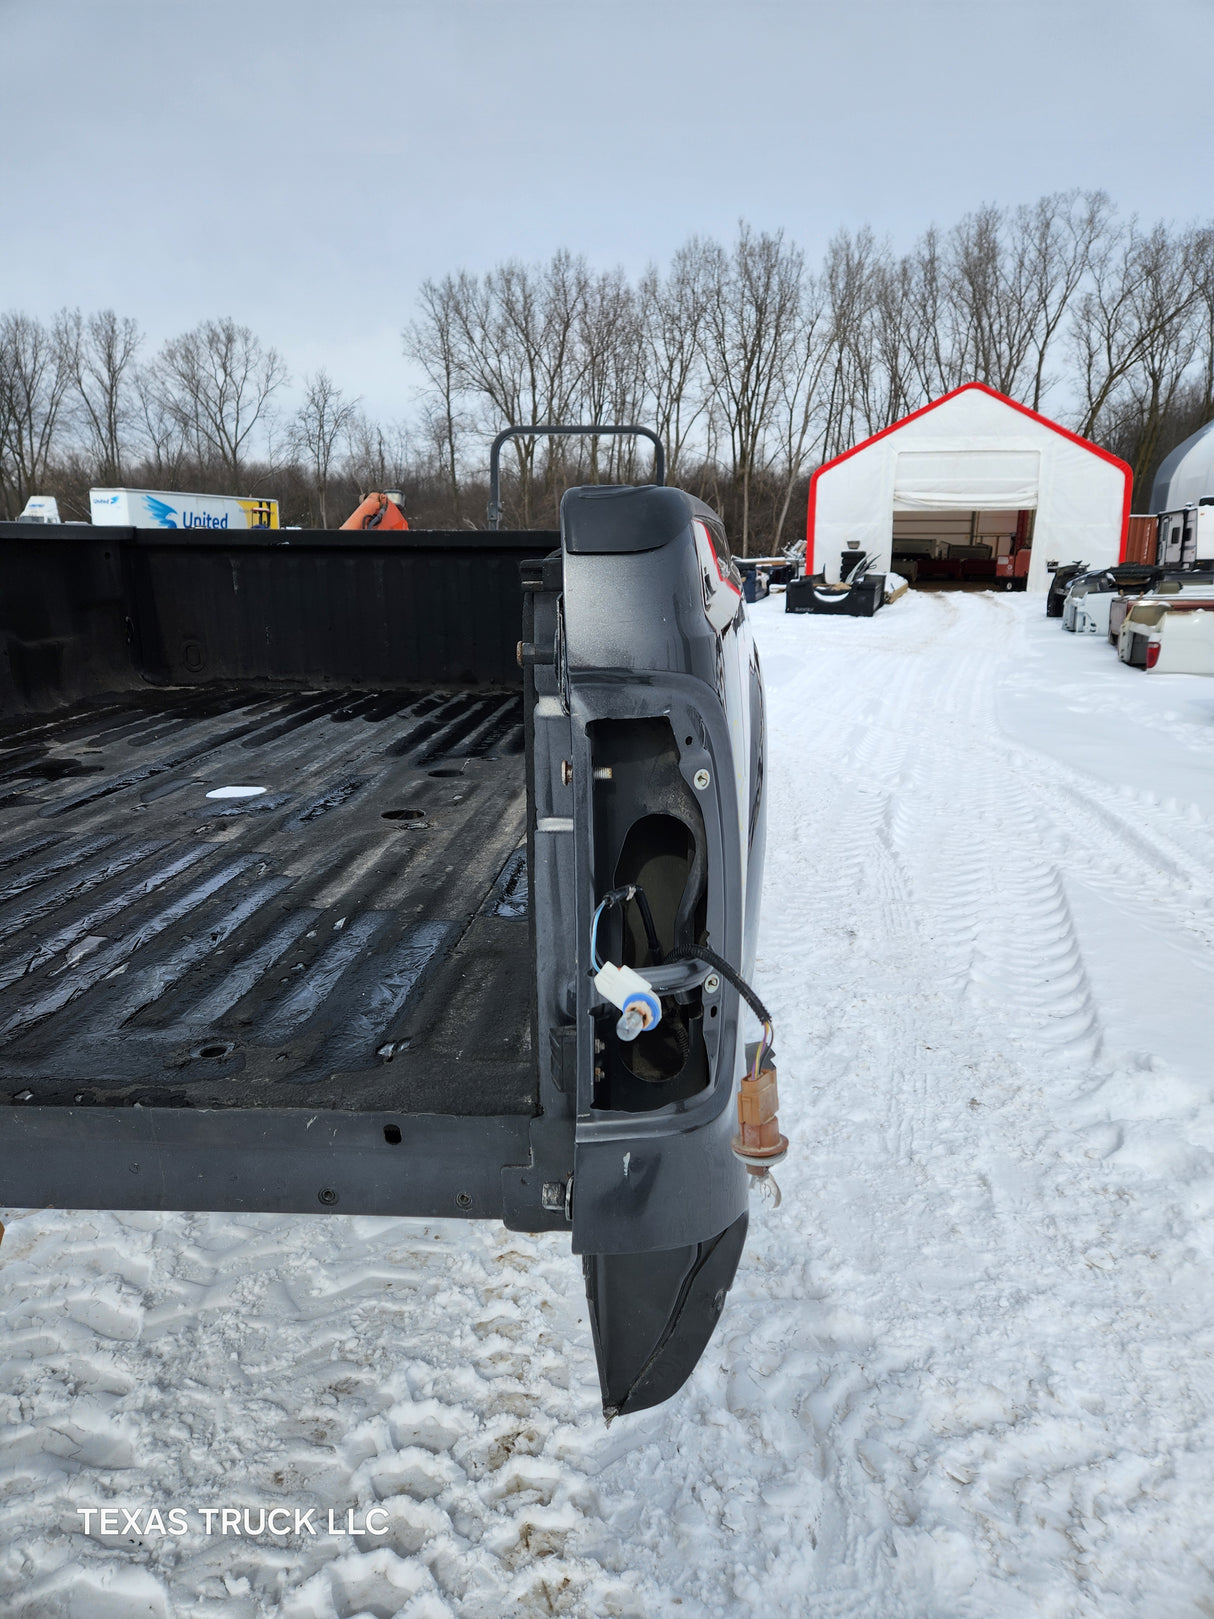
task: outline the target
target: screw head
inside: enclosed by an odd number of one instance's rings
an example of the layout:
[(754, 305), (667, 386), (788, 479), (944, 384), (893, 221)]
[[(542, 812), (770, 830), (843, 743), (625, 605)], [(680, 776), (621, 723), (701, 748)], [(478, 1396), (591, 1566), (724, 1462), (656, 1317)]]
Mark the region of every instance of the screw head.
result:
[(717, 974), (713, 973), (708, 975), (704, 982), (703, 988), (706, 994), (714, 994), (719, 990), (720, 984), (720, 979)]
[(332, 1206), (337, 1204), (339, 1200), (339, 1196), (336, 1190), (326, 1187), (320, 1189), (318, 1193), (318, 1201), (325, 1206)]
[(693, 782), (696, 789), (700, 791), (704, 791), (709, 787), (711, 780), (710, 773), (705, 769), (701, 769), (694, 773)]
[(465, 1210), (471, 1208), (473, 1201), (472, 1195), (466, 1191), (461, 1191), (456, 1194), (455, 1202), (458, 1208)]

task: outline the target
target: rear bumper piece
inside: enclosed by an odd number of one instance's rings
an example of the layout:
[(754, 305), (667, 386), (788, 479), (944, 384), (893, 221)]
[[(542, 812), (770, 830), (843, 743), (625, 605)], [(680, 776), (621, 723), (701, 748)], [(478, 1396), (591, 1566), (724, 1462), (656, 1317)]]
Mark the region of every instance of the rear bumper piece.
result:
[(668, 1400), (687, 1380), (706, 1347), (724, 1307), (745, 1242), (749, 1214), (744, 1212), (724, 1232), (699, 1244), (649, 1253), (586, 1256), (584, 1266), (605, 1413), (608, 1418), (649, 1408)]
[(543, 1210), (540, 1189), (532, 1186), (531, 1120), (524, 1117), (467, 1118), (273, 1109), (77, 1108), (16, 1105), (5, 1109), (0, 1145), (0, 1198), (9, 1206), (131, 1210), (370, 1214), (420, 1217), (497, 1218), (522, 1229), (569, 1229), (563, 1209)]

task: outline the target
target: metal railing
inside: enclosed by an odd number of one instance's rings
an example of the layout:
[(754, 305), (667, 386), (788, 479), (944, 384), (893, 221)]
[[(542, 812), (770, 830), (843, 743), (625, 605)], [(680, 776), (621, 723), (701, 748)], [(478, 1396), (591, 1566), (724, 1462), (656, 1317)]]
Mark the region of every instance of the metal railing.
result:
[(655, 446), (654, 483), (659, 486), (665, 485), (665, 449), (656, 432), (646, 427), (631, 425), (586, 425), (572, 426), (528, 425), (509, 427), (498, 434), (493, 441), (490, 456), (490, 493), (487, 513), (489, 530), (499, 530), (502, 512), (500, 494), (500, 457), (502, 446), (511, 437), (566, 436), (613, 436), (630, 435), (648, 438)]

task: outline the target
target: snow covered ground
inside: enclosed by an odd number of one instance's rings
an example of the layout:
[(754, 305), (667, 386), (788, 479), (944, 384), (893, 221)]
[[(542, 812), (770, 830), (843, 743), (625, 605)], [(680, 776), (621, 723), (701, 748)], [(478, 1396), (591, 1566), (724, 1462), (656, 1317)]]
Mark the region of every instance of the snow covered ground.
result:
[[(360, 1219), (11, 1213), (0, 1257), (0, 1613), (7, 1619), (495, 1618), (507, 1614), (862, 1619), (1211, 1618), (1214, 1601), (1214, 680), (1129, 671), (1106, 644), (1064, 634), (1035, 597), (913, 594), (870, 621), (784, 616), (782, 597), (754, 608), (771, 708), (770, 845), (759, 988), (776, 1013), (784, 1126), (794, 1143), (778, 1212), (756, 1203), (750, 1243), (718, 1334), (688, 1388), (665, 1407), (603, 1428), (577, 1265), (560, 1238), (527, 1239), (483, 1226)], [(317, 1509), (315, 1534), (205, 1535), (201, 1508)], [(140, 1531), (84, 1537), (79, 1507), (132, 1511)], [(356, 1528), (378, 1504), (387, 1532), (375, 1538), (328, 1533), (327, 1513)], [(188, 1534), (144, 1533), (149, 1510), (187, 1510)]]

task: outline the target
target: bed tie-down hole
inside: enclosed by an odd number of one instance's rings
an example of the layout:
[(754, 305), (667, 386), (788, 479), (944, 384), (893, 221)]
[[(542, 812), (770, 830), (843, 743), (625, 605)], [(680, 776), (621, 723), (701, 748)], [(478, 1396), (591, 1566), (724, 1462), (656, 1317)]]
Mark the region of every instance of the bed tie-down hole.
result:
[(202, 1043), (194, 1048), (191, 1053), (192, 1058), (206, 1060), (220, 1060), (229, 1056), (233, 1053), (236, 1047), (236, 1042), (229, 1040), (213, 1040)]

